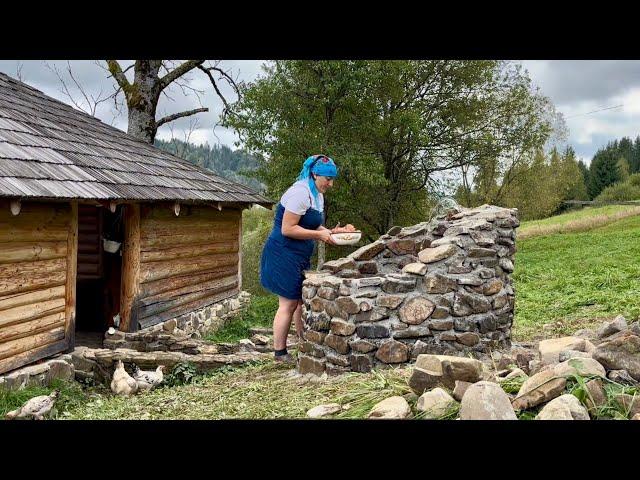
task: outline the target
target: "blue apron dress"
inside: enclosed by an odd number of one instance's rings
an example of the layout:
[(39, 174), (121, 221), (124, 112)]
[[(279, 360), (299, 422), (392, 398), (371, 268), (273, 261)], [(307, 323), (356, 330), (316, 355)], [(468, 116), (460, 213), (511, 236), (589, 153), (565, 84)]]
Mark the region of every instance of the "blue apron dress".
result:
[[(273, 293), (291, 300), (301, 300), (302, 283), (304, 279), (303, 271), (310, 269), (310, 260), (314, 248), (315, 240), (302, 240), (286, 237), (281, 233), (282, 221), (285, 209), (279, 202), (274, 220), (274, 226), (265, 244), (261, 257), (260, 280), (262, 286)], [(324, 217), (323, 213), (310, 207), (300, 219), (298, 225), (306, 229), (315, 230), (323, 223)]]

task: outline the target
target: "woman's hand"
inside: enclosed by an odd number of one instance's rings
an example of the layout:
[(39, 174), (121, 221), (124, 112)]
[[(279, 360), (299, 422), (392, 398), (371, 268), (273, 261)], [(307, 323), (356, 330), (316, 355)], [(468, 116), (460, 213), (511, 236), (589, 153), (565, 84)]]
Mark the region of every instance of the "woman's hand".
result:
[(318, 230), (318, 240), (327, 243), (327, 244), (336, 245), (336, 244), (332, 237), (331, 238), (332, 231), (328, 229)]
[(355, 227), (351, 224), (347, 224), (346, 226), (342, 227), (339, 226), (341, 222), (338, 222), (335, 227), (330, 231), (333, 233), (347, 233), (354, 232), (356, 231)]

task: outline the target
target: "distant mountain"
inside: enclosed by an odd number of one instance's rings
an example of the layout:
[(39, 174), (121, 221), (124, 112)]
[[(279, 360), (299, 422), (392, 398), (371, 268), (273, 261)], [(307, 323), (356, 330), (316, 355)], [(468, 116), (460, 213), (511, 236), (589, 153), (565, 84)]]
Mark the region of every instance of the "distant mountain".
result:
[(220, 176), (247, 186), (260, 193), (264, 192), (266, 186), (254, 178), (247, 175), (257, 169), (260, 161), (243, 150), (232, 150), (224, 145), (215, 145), (211, 147), (207, 144), (196, 145), (175, 139), (171, 141), (165, 141), (156, 139), (154, 143), (156, 147), (171, 153), (194, 164), (212, 171)]

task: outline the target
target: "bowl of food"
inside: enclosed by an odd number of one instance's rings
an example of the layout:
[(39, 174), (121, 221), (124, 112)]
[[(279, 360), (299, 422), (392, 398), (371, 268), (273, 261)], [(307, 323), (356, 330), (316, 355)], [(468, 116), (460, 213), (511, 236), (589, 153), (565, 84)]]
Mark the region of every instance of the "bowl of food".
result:
[(361, 238), (362, 233), (359, 231), (351, 231), (353, 232), (348, 232), (334, 233), (330, 236), (337, 245), (353, 245), (357, 243)]

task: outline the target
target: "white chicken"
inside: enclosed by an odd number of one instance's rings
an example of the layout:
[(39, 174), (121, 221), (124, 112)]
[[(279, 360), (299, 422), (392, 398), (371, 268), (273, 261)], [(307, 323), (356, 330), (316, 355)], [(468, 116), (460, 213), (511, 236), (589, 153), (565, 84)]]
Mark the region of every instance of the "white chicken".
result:
[(43, 420), (45, 415), (49, 413), (54, 405), (59, 394), (59, 390), (55, 390), (49, 395), (43, 395), (32, 398), (26, 402), (23, 406), (16, 410), (8, 412), (5, 417), (7, 419), (23, 419), (32, 418), (38, 420)]
[(120, 360), (118, 360), (111, 383), (111, 390), (116, 394), (126, 396), (134, 394), (138, 391), (138, 385), (135, 379), (128, 374), (124, 368), (124, 363)]
[(133, 376), (137, 383), (140, 390), (150, 390), (155, 387), (162, 383), (163, 379), (163, 371), (165, 366), (161, 365), (157, 367), (156, 371), (144, 371), (139, 369), (139, 367), (135, 366), (135, 370)]

